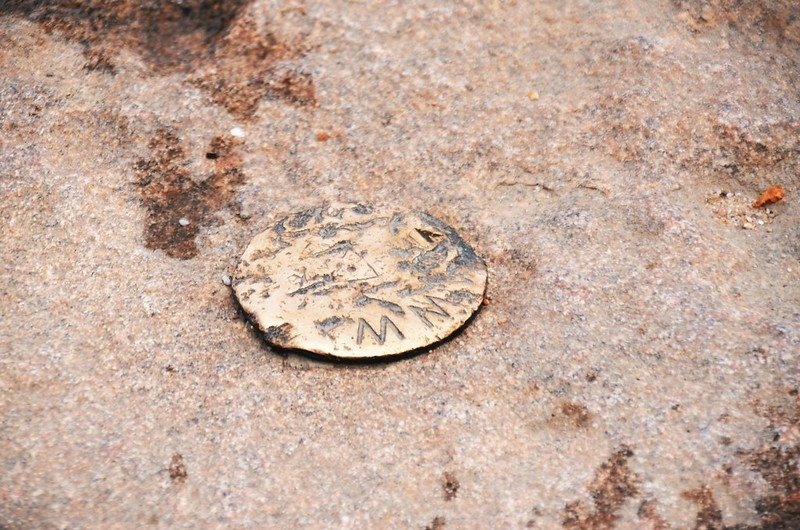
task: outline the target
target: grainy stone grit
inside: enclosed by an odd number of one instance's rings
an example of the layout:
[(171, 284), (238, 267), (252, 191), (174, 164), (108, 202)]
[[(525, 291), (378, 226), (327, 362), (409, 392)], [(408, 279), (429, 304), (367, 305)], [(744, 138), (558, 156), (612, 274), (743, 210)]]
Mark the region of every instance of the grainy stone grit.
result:
[[(11, 1), (0, 4), (0, 264), (0, 526), (7, 528), (275, 527), (342, 528), (796, 528), (800, 526), (800, 373), (800, 14), (793, 0), (460, 2), (421, 0), (386, 2), (154, 1)], [(395, 364), (323, 365), (277, 355), (246, 325), (221, 277), (231, 274), (245, 246), (277, 211), (300, 210), (311, 200), (363, 201), (427, 211), (455, 227), (489, 263), (489, 302), (466, 331), (436, 350)], [(749, 204), (772, 185), (784, 186), (785, 199), (751, 213)]]

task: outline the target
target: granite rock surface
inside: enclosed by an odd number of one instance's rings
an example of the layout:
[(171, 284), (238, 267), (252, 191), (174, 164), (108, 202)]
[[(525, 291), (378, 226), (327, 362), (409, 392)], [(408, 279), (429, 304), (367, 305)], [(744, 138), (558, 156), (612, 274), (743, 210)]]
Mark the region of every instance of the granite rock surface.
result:
[[(9, 1), (0, 4), (0, 486), (0, 527), (5, 528), (697, 528), (799, 528), (800, 518), (800, 9), (794, 0), (438, 1), (89, 0)], [(279, 213), (299, 210), (326, 200), (364, 201), (427, 211), (456, 229), (489, 264), (488, 302), (469, 327), (438, 349), (392, 364), (328, 365), (271, 350), (244, 319), (225, 284), (248, 242)], [(786, 189), (784, 200), (756, 210), (751, 203), (773, 184)]]

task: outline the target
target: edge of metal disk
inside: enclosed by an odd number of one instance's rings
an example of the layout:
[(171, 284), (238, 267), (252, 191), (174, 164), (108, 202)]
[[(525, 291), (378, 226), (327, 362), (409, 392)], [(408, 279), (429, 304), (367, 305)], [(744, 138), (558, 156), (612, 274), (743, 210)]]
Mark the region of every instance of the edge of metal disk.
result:
[[(253, 326), (258, 338), (277, 353), (286, 355), (294, 353), (317, 360), (345, 364), (371, 364), (395, 361), (413, 357), (430, 351), (459, 336), (472, 322), (481, 311), (486, 297), (489, 276), (487, 263), (464, 238), (452, 227), (440, 219), (426, 212), (411, 210), (411, 212), (428, 217), (442, 224), (455, 234), (474, 254), (483, 266), (486, 273), (483, 285), (481, 300), (471, 312), (469, 317), (445, 336), (429, 344), (398, 353), (358, 356), (340, 356), (308, 348), (286, 346), (270, 341), (267, 337), (267, 332), (254, 314), (247, 311), (236, 295), (233, 285), (229, 286), (231, 296), (239, 310)], [(256, 237), (265, 231), (261, 231), (253, 237)]]
[[(352, 356), (344, 357), (308, 349), (284, 346), (271, 342), (267, 339), (265, 331), (254, 315), (247, 312), (238, 300), (232, 287), (229, 287), (231, 297), (240, 312), (253, 327), (252, 332), (261, 341), (277, 354), (285, 357), (291, 354), (297, 354), (315, 360), (329, 363), (358, 365), (377, 364), (398, 361), (422, 355), (447, 343), (461, 335), (483, 309), (489, 278), (487, 266), (487, 273), (483, 288), (483, 297), (471, 314), (463, 323), (446, 336), (434, 342), (399, 353), (358, 357)], [(479, 257), (482, 263), (486, 266), (486, 261)]]

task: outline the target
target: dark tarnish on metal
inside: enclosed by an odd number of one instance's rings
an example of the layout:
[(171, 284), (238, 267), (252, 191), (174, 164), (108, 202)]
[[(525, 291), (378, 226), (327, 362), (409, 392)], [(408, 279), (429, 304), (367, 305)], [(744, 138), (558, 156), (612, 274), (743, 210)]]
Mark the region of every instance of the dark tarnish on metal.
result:
[(271, 344), (279, 347), (304, 350), (320, 355), (345, 359), (365, 359), (397, 355), (437, 343), (461, 327), (481, 305), (487, 281), (486, 264), (452, 228), (429, 214), (399, 210), (381, 211), (364, 204), (324, 205), (282, 217), (269, 229), (256, 236), (245, 251), (233, 281), (234, 291), (241, 305)]

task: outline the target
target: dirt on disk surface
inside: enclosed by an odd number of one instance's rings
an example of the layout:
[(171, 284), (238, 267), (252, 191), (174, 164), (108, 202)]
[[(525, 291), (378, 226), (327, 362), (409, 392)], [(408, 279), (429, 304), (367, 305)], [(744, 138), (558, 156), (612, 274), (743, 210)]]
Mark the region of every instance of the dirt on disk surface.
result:
[[(788, 529), (800, 526), (800, 9), (794, 0), (440, 1), (96, 0), (8, 1), (0, 4), (0, 522), (5, 528), (625, 528)], [(312, 208), (327, 201), (423, 210), (453, 227), (489, 265), (489, 286), (482, 310), (460, 334), (437, 348), (390, 364), (330, 364), (271, 349), (246, 320), (231, 293), (231, 276), (248, 242), (281, 214)]]

